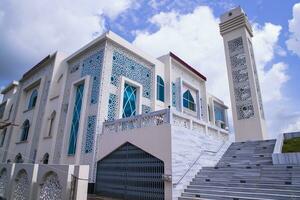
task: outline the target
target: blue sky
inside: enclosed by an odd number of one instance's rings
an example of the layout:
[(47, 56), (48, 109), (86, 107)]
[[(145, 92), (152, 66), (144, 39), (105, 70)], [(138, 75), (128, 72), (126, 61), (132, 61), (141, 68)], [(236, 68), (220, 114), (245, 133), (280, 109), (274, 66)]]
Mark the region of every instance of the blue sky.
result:
[(230, 105), (225, 61), (222, 40), (218, 32), (219, 15), (236, 6), (241, 6), (248, 16), (253, 26), (255, 35), (253, 39), (255, 53), (260, 79), (268, 128), (271, 137), (275, 137), (279, 132), (300, 130), (300, 92), (300, 83), (298, 78), (300, 74), (300, 1), (286, 0), (247, 0), (240, 1), (234, 0), (220, 1), (198, 0), (180, 0), (166, 1), (152, 0), (148, 1), (132, 0), (107, 1), (103, 0), (93, 0), (83, 3), (78, 1), (64, 0), (46, 0), (42, 1), (30, 0), (24, 2), (16, 0), (1, 0), (0, 7), (0, 87), (7, 85), (11, 80), (18, 80), (25, 71), (29, 69), (45, 56), (57, 50), (70, 54), (105, 31), (111, 30), (123, 37), (151, 55), (157, 57), (169, 51), (173, 51), (208, 77), (207, 85), (208, 91), (222, 99)]

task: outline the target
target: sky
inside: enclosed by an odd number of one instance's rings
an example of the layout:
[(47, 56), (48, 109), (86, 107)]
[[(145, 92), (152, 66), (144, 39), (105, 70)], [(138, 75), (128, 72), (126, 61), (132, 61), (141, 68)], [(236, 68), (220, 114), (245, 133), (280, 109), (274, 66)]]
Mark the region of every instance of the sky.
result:
[[(189, 63), (207, 77), (207, 88), (208, 92), (220, 98), (231, 107), (230, 100), (225, 58), (222, 38), (219, 33), (219, 15), (237, 6), (241, 6), (246, 13), (254, 29), (253, 45), (258, 71), (267, 125), (270, 138), (276, 137), (279, 133), (300, 130), (300, 72), (300, 1), (288, 0), (228, 0), (224, 1), (208, 0), (120, 0), (116, 1), (98, 0), (81, 1), (77, 0), (0, 0), (0, 89), (14, 80), (19, 80), (24, 73), (49, 54), (60, 51), (70, 54), (106, 31), (111, 30), (154, 57), (158, 57), (171, 51)], [(232, 119), (230, 109), (228, 118)]]

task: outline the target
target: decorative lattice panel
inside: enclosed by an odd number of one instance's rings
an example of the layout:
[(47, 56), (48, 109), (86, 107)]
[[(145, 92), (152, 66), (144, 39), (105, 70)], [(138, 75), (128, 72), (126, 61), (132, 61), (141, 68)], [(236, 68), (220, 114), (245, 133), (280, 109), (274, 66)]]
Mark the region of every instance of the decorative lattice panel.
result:
[(117, 95), (113, 94), (109, 94), (108, 110), (108, 115), (107, 117), (108, 121), (112, 121), (116, 118), (117, 102)]
[(111, 80), (111, 84), (112, 84), (118, 87), (120, 86), (120, 76), (124, 76), (139, 83), (143, 86), (143, 92), (142, 90), (143, 97), (148, 98), (150, 99), (152, 95), (152, 79), (153, 77), (151, 69), (143, 65), (121, 53), (117, 51), (113, 51), (112, 72)]
[(0, 197), (4, 197), (6, 187), (7, 187), (8, 182), (8, 178), (6, 169), (3, 169), (0, 174)]
[(264, 111), (263, 106), (261, 93), (259, 81), (257, 71), (256, 64), (254, 56), (253, 48), (252, 44), (250, 40), (248, 40), (249, 44), (250, 51), (252, 63), (254, 71), (254, 75), (255, 79), (257, 92), (258, 96), (259, 106), (261, 113), (261, 117), (264, 118)]
[(91, 104), (94, 104), (98, 102), (100, 87), (102, 66), (103, 62), (104, 50), (101, 50), (83, 60), (82, 67), (81, 76), (90, 75), (92, 78), (92, 85), (91, 96), (90, 100)]
[(250, 85), (249, 81), (248, 72), (245, 53), (242, 36), (241, 37), (228, 41), (229, 54), (230, 58), (233, 82), (235, 99), (237, 112), (237, 117), (240, 121), (240, 119), (245, 119), (250, 118), (254, 116), (254, 110), (252, 102)]
[(177, 94), (176, 96), (177, 90), (176, 89), (176, 85), (173, 81), (172, 84), (172, 106), (175, 107), (176, 107), (176, 98)]
[(164, 200), (164, 182), (161, 177), (164, 173), (164, 163), (160, 160), (139, 148), (129, 143), (126, 143), (97, 163), (96, 188), (96, 193), (105, 196), (115, 198), (135, 200), (147, 199), (156, 200)]
[(146, 105), (142, 105), (142, 113), (145, 114), (151, 112), (151, 107)]
[(62, 186), (61, 186), (57, 175), (53, 173), (51, 173), (46, 177), (44, 182), (41, 186), (40, 191), (40, 199), (43, 200), (62, 200)]
[(16, 200), (29, 200), (30, 183), (29, 182), (27, 173), (24, 171), (20, 171), (15, 180), (15, 184), (13, 192), (13, 199)]
[(88, 116), (87, 130), (86, 133), (85, 149), (85, 153), (89, 153), (92, 152), (93, 148), (93, 144), (95, 135), (96, 121), (96, 116), (94, 115), (92, 116)]

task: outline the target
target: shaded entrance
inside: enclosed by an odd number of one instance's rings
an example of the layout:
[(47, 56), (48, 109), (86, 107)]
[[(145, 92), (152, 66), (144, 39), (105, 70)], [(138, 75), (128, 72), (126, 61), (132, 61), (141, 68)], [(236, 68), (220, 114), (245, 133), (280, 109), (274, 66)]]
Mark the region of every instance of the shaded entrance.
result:
[(97, 162), (97, 166), (96, 183), (95, 192), (100, 195), (115, 198), (131, 200), (164, 200), (164, 183), (162, 176), (164, 173), (164, 163), (157, 158), (137, 147), (129, 143), (125, 143), (103, 159)]

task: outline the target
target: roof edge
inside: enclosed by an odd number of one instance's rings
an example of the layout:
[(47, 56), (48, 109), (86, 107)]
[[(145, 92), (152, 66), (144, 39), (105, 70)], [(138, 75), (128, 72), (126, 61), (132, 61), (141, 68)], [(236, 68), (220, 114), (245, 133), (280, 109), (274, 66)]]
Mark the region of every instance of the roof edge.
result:
[(4, 89), (1, 90), (1, 94), (3, 95), (7, 93), (9, 91), (16, 86), (20, 85), (19, 84), (19, 82), (17, 81), (12, 81), (11, 83), (7, 85)]
[(180, 58), (178, 56), (171, 52), (169, 52), (170, 57), (171, 57), (184, 66), (193, 73), (195, 74), (205, 81), (207, 81), (207, 78), (203, 75), (197, 70), (193, 67)]

